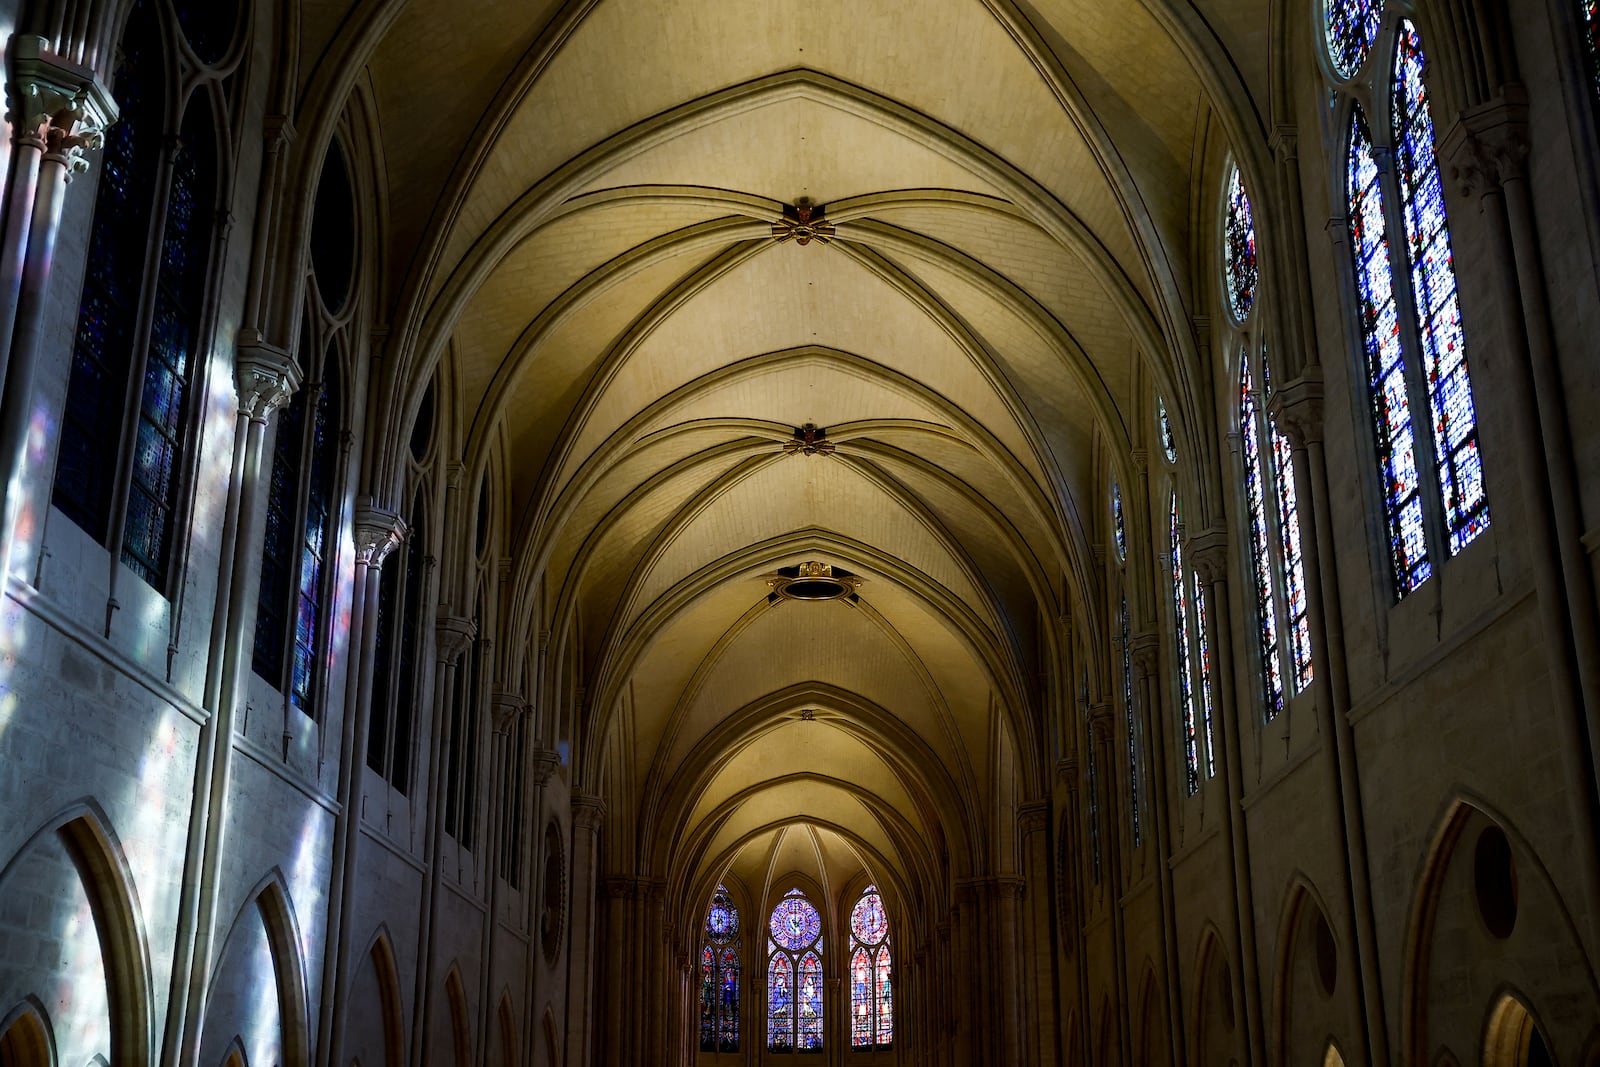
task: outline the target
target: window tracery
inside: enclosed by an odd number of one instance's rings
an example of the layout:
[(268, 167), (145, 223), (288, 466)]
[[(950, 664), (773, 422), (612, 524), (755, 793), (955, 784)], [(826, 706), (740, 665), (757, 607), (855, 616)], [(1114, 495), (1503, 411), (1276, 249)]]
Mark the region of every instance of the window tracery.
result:
[(740, 928), (739, 912), (725, 886), (719, 883), (708, 908), (702, 933), (701, 956), (701, 1005), (700, 1052), (737, 1052), (739, 1048), (739, 987), (741, 969), (738, 947)]
[(820, 914), (798, 887), (788, 891), (772, 910), (768, 925), (768, 1023), (767, 1048), (776, 1051), (815, 1051), (823, 1048), (824, 988), (821, 959), (823, 948)]
[(853, 908), (850, 919), (850, 937), (851, 1043), (853, 1048), (886, 1050), (892, 1047), (894, 1031), (894, 1009), (889, 921), (880, 894), (875, 885), (868, 885)]
[(1171, 600), (1173, 614), (1177, 676), (1177, 703), (1182, 727), (1187, 793), (1194, 796), (1200, 786), (1200, 754), (1197, 727), (1197, 711), (1193, 677), (1194, 663), (1191, 649), (1188, 587), (1182, 553), (1180, 512), (1176, 491), (1171, 494), (1169, 511)]
[(1383, 12), (1383, 0), (1325, 0), (1325, 37), (1329, 56), (1335, 71), (1341, 78), (1352, 79), (1364, 64), (1376, 39)]

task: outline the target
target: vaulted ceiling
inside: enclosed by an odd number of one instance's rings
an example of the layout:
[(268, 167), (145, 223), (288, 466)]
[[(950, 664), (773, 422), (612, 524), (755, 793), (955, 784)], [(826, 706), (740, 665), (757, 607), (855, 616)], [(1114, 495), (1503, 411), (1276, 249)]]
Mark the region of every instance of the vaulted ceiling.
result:
[[(1264, 97), (1266, 0), (930, 0), (914, 5), (886, 0), (589, 0), (461, 4), (416, 0), (343, 12), (343, 4), (304, 4), (301, 39), (330, 41), (324, 61), (298, 73), (307, 85), (330, 77), (340, 55), (365, 46), (367, 91), (382, 150), (385, 297), (411, 397), (437, 366), (447, 366), (468, 468), (493, 459), (505, 489), (520, 641), (547, 629), (587, 694), (575, 739), (578, 783), (606, 794), (610, 869), (668, 879), (685, 901), (731, 875), (757, 894), (792, 870), (837, 887), (864, 870), (894, 892), (921, 898), (957, 876), (1013, 869), (1010, 811), (1045, 787), (1044, 714), (1060, 655), (1059, 618), (1094, 601), (1097, 503), (1108, 457), (1128, 454), (1152, 384), (1186, 407), (1195, 211), (1191, 190), (1211, 111), (1192, 57), (1228, 47), (1232, 84)], [(857, 597), (813, 603), (770, 597), (769, 576), (811, 560), (860, 576)], [(819, 206), (832, 235), (782, 240), (805, 201)], [(784, 449), (805, 424), (824, 427), (831, 450)]]

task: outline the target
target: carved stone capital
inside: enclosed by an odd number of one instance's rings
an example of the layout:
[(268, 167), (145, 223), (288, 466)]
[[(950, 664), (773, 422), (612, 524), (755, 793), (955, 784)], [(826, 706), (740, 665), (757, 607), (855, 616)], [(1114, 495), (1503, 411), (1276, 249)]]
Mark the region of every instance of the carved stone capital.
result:
[(593, 831), (600, 827), (606, 811), (606, 804), (604, 798), (595, 794), (577, 793), (571, 798), (571, 805), (573, 824), (578, 829)]
[(404, 541), (407, 533), (406, 524), (398, 514), (379, 507), (368, 499), (357, 505), (353, 526), (353, 534), (357, 556), (357, 561), (375, 569), (380, 568), (385, 558)]
[(1268, 410), (1276, 425), (1288, 438), (1293, 448), (1302, 449), (1323, 441), (1323, 385), (1320, 368), (1314, 365), (1303, 368), (1301, 376), (1276, 388), (1268, 403)]
[(1298, 157), (1298, 128), (1293, 125), (1276, 125), (1268, 143), (1277, 163), (1281, 165), (1296, 161)]
[(257, 337), (238, 342), (235, 361), (235, 381), (239, 412), (252, 421), (265, 422), (273, 411), (285, 405), (300, 384), (300, 371), (286, 350), (266, 343)]
[(508, 735), (514, 726), (517, 719), (526, 713), (529, 707), (528, 701), (521, 695), (496, 688), (491, 701), (491, 714), (493, 729), (497, 734)]
[(1160, 638), (1157, 633), (1148, 631), (1134, 635), (1130, 643), (1130, 651), (1132, 664), (1136, 672), (1141, 678), (1153, 676), (1159, 669), (1159, 660)]
[(445, 614), (440, 614), (436, 622), (436, 657), (441, 664), (451, 664), (456, 663), (470, 645), (476, 633), (475, 622), (470, 618)]
[(1049, 802), (1044, 800), (1035, 800), (1019, 805), (1017, 812), (1017, 828), (1019, 835), (1023, 836), (1044, 831), (1048, 828), (1049, 810)]
[(1092, 739), (1098, 741), (1108, 739), (1112, 736), (1112, 732), (1114, 725), (1114, 706), (1110, 703), (1092, 703), (1088, 715), (1088, 723)]
[(1077, 787), (1079, 763), (1076, 758), (1069, 757), (1057, 761), (1055, 768), (1057, 780), (1070, 792), (1075, 792)]
[(534, 747), (529, 753), (527, 759), (527, 768), (536, 788), (541, 788), (548, 783), (559, 766), (559, 754), (556, 750)]
[(48, 156), (65, 165), (68, 178), (87, 169), (86, 153), (101, 148), (104, 130), (115, 120), (119, 111), (109, 90), (100, 83), (91, 69), (46, 51), (47, 39), (32, 35), (14, 35), (10, 41), (12, 76), (7, 85), (8, 118), (16, 140), (42, 143)]
[(1225, 529), (1213, 528), (1191, 538), (1189, 545), (1189, 553), (1199, 579), (1207, 587), (1227, 578), (1228, 548), (1228, 536)]
[(1130, 452), (1130, 466), (1136, 478), (1147, 474), (1150, 466), (1150, 454), (1147, 450), (1137, 449)]
[(1465, 196), (1478, 197), (1497, 190), (1507, 182), (1525, 175), (1530, 146), (1526, 105), (1521, 92), (1514, 89), (1510, 92), (1462, 113), (1439, 143), (1439, 155), (1452, 179)]

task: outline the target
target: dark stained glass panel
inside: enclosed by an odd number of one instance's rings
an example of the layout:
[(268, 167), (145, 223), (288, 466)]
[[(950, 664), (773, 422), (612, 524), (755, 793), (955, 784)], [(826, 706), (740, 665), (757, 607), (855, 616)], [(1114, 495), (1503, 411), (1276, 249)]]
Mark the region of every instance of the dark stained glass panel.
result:
[(1224, 229), (1224, 273), (1229, 306), (1236, 321), (1243, 322), (1253, 309), (1259, 277), (1255, 231), (1251, 205), (1239, 170), (1236, 165), (1231, 172), (1227, 194), (1226, 217)]
[(1351, 78), (1359, 71), (1370, 52), (1380, 25), (1383, 7), (1382, 0), (1325, 0), (1325, 38), (1330, 59), (1336, 72), (1343, 78)]

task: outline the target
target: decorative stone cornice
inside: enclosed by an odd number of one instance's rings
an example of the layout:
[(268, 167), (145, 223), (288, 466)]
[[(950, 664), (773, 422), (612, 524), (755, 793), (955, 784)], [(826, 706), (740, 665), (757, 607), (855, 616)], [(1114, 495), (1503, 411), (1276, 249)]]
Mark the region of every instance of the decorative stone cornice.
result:
[(273, 411), (285, 405), (301, 382), (300, 372), (287, 350), (269, 344), (253, 335), (248, 338), (241, 338), (236, 346), (235, 381), (239, 412), (252, 421), (265, 422)]
[(445, 614), (440, 614), (436, 622), (436, 657), (441, 664), (454, 664), (468, 648), (476, 633), (475, 622), (470, 618)]
[(47, 153), (65, 164), (68, 178), (87, 169), (86, 153), (101, 148), (104, 130), (117, 118), (118, 110), (110, 91), (98, 81), (93, 70), (46, 51), (47, 40), (40, 36), (19, 34), (10, 39), (11, 77), (7, 84), (8, 117), (15, 140), (43, 142)]
[(527, 712), (529, 707), (528, 701), (521, 695), (497, 688), (493, 694), (491, 702), (491, 714), (493, 729), (498, 734), (507, 736), (515, 724), (516, 720)]
[(1191, 538), (1189, 545), (1189, 553), (1199, 579), (1204, 585), (1208, 586), (1227, 578), (1229, 541), (1226, 529), (1213, 528)]
[(1276, 388), (1268, 402), (1268, 410), (1278, 428), (1288, 437), (1293, 448), (1302, 449), (1323, 441), (1323, 384), (1320, 366), (1310, 365), (1303, 368), (1300, 377)]
[(406, 524), (398, 514), (379, 507), (367, 499), (357, 506), (353, 526), (353, 536), (355, 544), (357, 561), (375, 569), (380, 568), (385, 558), (404, 541), (407, 533)]
[(1034, 800), (1019, 805), (1017, 812), (1017, 831), (1022, 836), (1045, 831), (1048, 827), (1049, 815), (1049, 802), (1044, 800)]
[(1462, 113), (1439, 143), (1439, 156), (1446, 164), (1451, 178), (1467, 197), (1480, 197), (1525, 174), (1529, 149), (1527, 107), (1520, 86), (1510, 86), (1503, 95)]
[(600, 827), (606, 811), (606, 804), (604, 798), (595, 794), (577, 793), (572, 796), (571, 803), (573, 826), (578, 829), (593, 831)]

